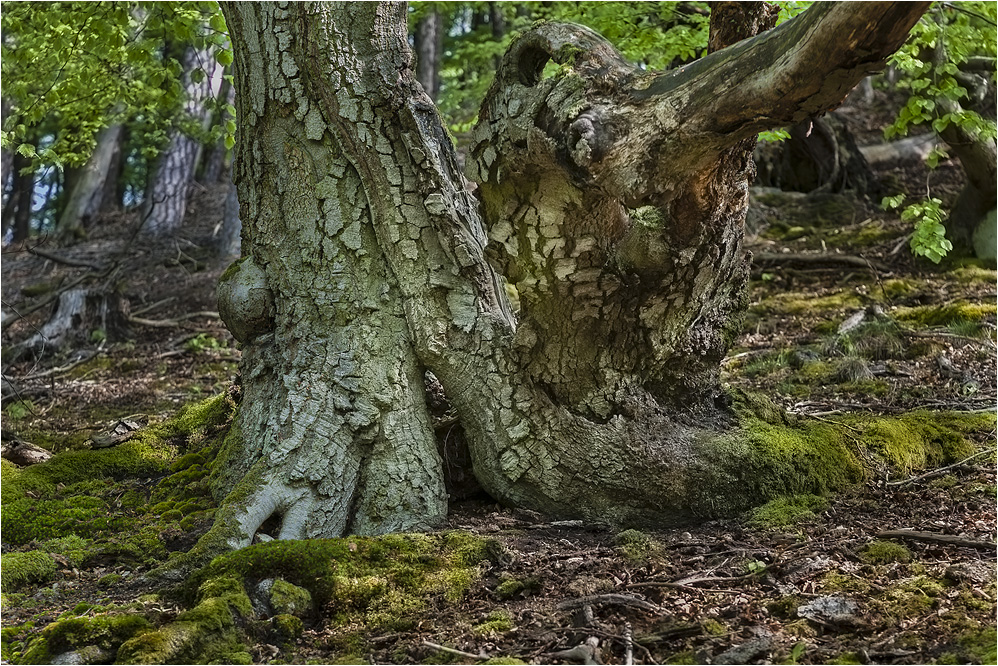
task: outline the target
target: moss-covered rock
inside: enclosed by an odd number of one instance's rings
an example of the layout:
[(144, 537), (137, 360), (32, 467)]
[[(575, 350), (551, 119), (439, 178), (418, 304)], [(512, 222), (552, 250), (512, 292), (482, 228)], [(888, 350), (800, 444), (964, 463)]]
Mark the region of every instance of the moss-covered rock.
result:
[(38, 549), (26, 552), (13, 552), (2, 555), (0, 562), (2, 569), (2, 592), (12, 592), (27, 585), (47, 582), (53, 578), (57, 570), (57, 564), (51, 555)]
[(107, 614), (91, 617), (74, 617), (57, 621), (44, 629), (39, 636), (31, 640), (19, 663), (30, 664), (43, 664), (52, 662), (53, 657), (69, 652), (89, 648), (95, 648), (105, 654), (113, 655), (121, 644), (132, 637), (152, 630), (151, 624), (143, 616), (131, 614)]
[(270, 589), (269, 602), (275, 613), (281, 615), (288, 615), (300, 617), (310, 612), (312, 604), (311, 594), (305, 589), (292, 584), (282, 579), (276, 579)]
[(480, 623), (474, 625), (472, 629), (473, 633), (480, 635), (489, 636), (497, 635), (511, 631), (515, 627), (512, 616), (509, 612), (503, 609), (498, 609), (493, 611)]

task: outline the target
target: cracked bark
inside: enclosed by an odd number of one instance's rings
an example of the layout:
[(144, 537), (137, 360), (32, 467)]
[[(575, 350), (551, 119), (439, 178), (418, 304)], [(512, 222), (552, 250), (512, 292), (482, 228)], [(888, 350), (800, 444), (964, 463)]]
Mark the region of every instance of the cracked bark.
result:
[[(438, 520), (446, 509), (436, 450), (422, 397), (422, 372), (431, 369), (458, 410), (480, 482), (499, 500), (555, 515), (627, 523), (676, 523), (745, 505), (736, 471), (752, 453), (729, 443), (735, 424), (723, 406), (718, 374), (734, 315), (743, 305), (747, 260), (741, 241), (755, 132), (830, 108), (899, 44), (925, 5), (897, 3), (815, 6), (800, 18), (672, 72), (646, 73), (629, 66), (598, 35), (578, 26), (545, 24), (520, 37), (506, 55), (480, 114), (468, 170), (481, 201), (470, 196), (437, 112), (412, 74), (403, 5), (362, 3), (298, 4), (223, 4), (234, 45), (238, 111), (237, 172), (246, 260), (225, 275), (220, 288), (220, 311), (245, 348), (242, 370), (245, 397), (238, 422), (244, 440), (231, 439), (214, 481), (220, 494), (231, 491), (211, 535), (232, 547), (247, 543), (258, 526), (274, 512), (283, 516), (282, 538), (412, 529)], [(711, 45), (731, 44), (766, 25), (768, 9), (759, 3), (751, 12), (755, 27), (715, 30)], [(519, 292), (521, 311), (514, 317), (503, 285), (507, 279)], [(540, 78), (548, 59), (562, 66), (558, 76)], [(722, 459), (717, 441), (729, 442)]]

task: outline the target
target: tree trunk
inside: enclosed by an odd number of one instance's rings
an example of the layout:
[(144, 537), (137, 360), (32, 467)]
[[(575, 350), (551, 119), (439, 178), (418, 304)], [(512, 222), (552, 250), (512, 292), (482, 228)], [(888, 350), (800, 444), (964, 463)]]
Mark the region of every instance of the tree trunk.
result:
[[(223, 5), (235, 48), (239, 126), (237, 174), (247, 258), (225, 273), (219, 287), (219, 312), (244, 348), (240, 437), (230, 437), (212, 481), (227, 497), (214, 527), (192, 558), (248, 543), (263, 520), (279, 513), (282, 538), (409, 529), (432, 522), (445, 512), (440, 466), (423, 396), (423, 370), (432, 370), (460, 415), (480, 482), (498, 500), (559, 516), (663, 525), (724, 513), (780, 491), (818, 488), (809, 470), (771, 471), (765, 482), (738, 479), (770, 462), (765, 449), (740, 432), (720, 390), (718, 366), (733, 333), (731, 318), (743, 305), (748, 266), (741, 242), (755, 132), (794, 122), (834, 105), (901, 42), (926, 3), (817, 4), (796, 20), (671, 72), (648, 73), (628, 65), (601, 37), (583, 27), (543, 23), (512, 45), (481, 108), (468, 169), (482, 202), (469, 195), (441, 120), (411, 71), (403, 5), (361, 3)], [(747, 22), (717, 29), (716, 48), (750, 35), (773, 18), (769, 7), (757, 2)], [(503, 279), (486, 254), (520, 293), (519, 320), (510, 311)], [(562, 66), (559, 76), (540, 78), (548, 59)]]
[[(225, 179), (231, 180), (231, 176), (227, 172), (225, 164), (228, 152), (224, 140), (220, 139), (213, 144), (204, 162), (201, 175), (201, 182), (206, 185), (217, 183)], [(220, 98), (225, 99), (227, 104), (235, 104), (235, 89), (228, 81), (223, 79), (219, 94)], [(215, 125), (224, 127), (229, 117), (228, 113), (221, 112)]]
[(68, 198), (57, 224), (57, 234), (64, 239), (78, 238), (83, 235), (85, 226), (101, 211), (107, 183), (116, 152), (120, 152), (120, 141), (123, 127), (119, 124), (105, 128), (100, 132), (94, 152), (75, 178), (72, 188), (68, 190)]
[(15, 200), (15, 204), (12, 221), (13, 227), (12, 242), (20, 242), (26, 240), (30, 234), (31, 211), (34, 191), (35, 177), (35, 172), (22, 173), (23, 170), (28, 168), (31, 164), (30, 160), (16, 153), (13, 160), (14, 181), (11, 196)]
[[(141, 210), (143, 232), (155, 236), (167, 236), (176, 233), (181, 227), (185, 213), (189, 187), (199, 159), (201, 143), (178, 129), (172, 129), (169, 142), (160, 154), (150, 176)], [(216, 72), (221, 69), (208, 49), (187, 48), (183, 57), (184, 83), (186, 95), (185, 112), (205, 127), (210, 120), (210, 110), (206, 102), (213, 93), (212, 86), (218, 85), (219, 79)], [(192, 71), (203, 67), (205, 75), (200, 82), (194, 82)]]
[(241, 230), (242, 226), (239, 214), (239, 205), (237, 187), (230, 181), (223, 211), (223, 218), (216, 241), (216, 251), (220, 257), (239, 257), (241, 247)]
[(415, 76), (431, 100), (436, 101), (440, 87), (440, 67), (443, 33), (443, 24), (442, 17), (439, 11), (430, 11), (417, 25), (414, 41), (415, 55), (416, 59)]

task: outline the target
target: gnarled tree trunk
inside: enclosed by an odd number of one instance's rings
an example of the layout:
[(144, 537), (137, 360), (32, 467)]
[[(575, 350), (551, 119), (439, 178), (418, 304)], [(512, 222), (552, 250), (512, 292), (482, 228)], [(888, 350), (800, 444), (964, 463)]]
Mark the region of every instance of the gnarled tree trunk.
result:
[[(544, 24), (517, 39), (506, 56), (480, 113), (468, 169), (481, 201), (470, 196), (437, 113), (411, 73), (403, 4), (288, 4), (233, 3), (223, 6), (235, 48), (239, 125), (237, 173), (247, 257), (220, 281), (219, 311), (244, 348), (244, 400), (237, 424), (243, 439), (231, 436), (214, 480), (219, 493), (231, 492), (199, 553), (247, 544), (260, 524), (275, 513), (282, 517), (282, 538), (410, 529), (436, 520), (446, 511), (439, 462), (423, 399), (423, 370), (432, 370), (458, 410), (480, 482), (499, 500), (554, 515), (616, 522), (669, 524), (729, 511), (798, 482), (787, 478), (739, 486), (746, 469), (766, 464), (725, 406), (717, 372), (744, 297), (748, 258), (741, 243), (756, 132), (795, 122), (834, 105), (902, 41), (926, 3), (819, 4), (785, 25), (674, 71), (653, 74), (631, 67), (597, 34), (580, 26)], [(770, 26), (773, 11), (762, 3), (719, 3), (712, 36), (714, 49)], [(503, 286), (508, 279), (519, 292), (521, 311), (514, 317)], [(541, 78), (549, 59), (561, 66), (555, 77)]]

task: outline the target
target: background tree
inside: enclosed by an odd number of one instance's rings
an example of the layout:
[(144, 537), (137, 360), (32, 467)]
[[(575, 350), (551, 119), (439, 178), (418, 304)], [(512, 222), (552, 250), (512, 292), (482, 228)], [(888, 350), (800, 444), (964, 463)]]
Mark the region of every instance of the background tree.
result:
[[(97, 192), (73, 192), (73, 172), (92, 158), (103, 130), (121, 123), (125, 137), (123, 178), (146, 173), (145, 162), (153, 159), (167, 138), (167, 131), (177, 123), (184, 98), (181, 64), (163, 50), (167, 43), (213, 48), (213, 56), (203, 64), (214, 65), (214, 52), (223, 60), (231, 56), (225, 50), (224, 23), (214, 2), (188, 3), (157, 2), (141, 4), (97, 2), (42, 5), (27, 3), (3, 3), (2, 73), (5, 110), (0, 142), (8, 154), (18, 153), (29, 162), (24, 168), (36, 173), (34, 188), (48, 183), (49, 191), (37, 193), (42, 204), (34, 224), (40, 229), (51, 230), (57, 219), (65, 237), (78, 236), (82, 218), (94, 202)], [(92, 188), (95, 180), (107, 183), (109, 177), (98, 174), (115, 163), (98, 150), (98, 158), (83, 172), (88, 176), (74, 179), (76, 185)], [(9, 202), (13, 189), (4, 190)], [(137, 192), (146, 188), (144, 179)]]
[[(243, 344), (243, 405), (212, 480), (225, 501), (194, 559), (218, 549), (246, 545), (265, 519), (280, 516), (283, 539), (412, 529), (440, 519), (446, 508), (440, 464), (422, 395), (425, 369), (440, 379), (469, 436), (476, 476), (496, 499), (556, 515), (663, 524), (722, 513), (777, 493), (812, 490), (842, 481), (844, 452), (801, 436), (788, 453), (743, 429), (720, 391), (718, 368), (743, 299), (748, 264), (741, 242), (755, 134), (829, 109), (901, 44), (926, 3), (820, 4), (775, 30), (741, 41), (775, 23), (776, 11), (766, 4), (719, 3), (712, 10), (711, 55), (664, 73), (629, 65), (603, 38), (578, 25), (542, 24), (513, 42), (480, 109), (467, 173), (479, 183), (477, 201), (468, 192), (451, 143), (432, 104), (412, 76), (403, 5), (350, 3), (277, 5), (236, 3), (223, 6), (234, 43), (239, 120), (236, 179), (243, 213), (245, 259), (224, 274), (218, 304), (229, 329)], [(523, 309), (514, 317), (503, 286), (514, 282)]]

